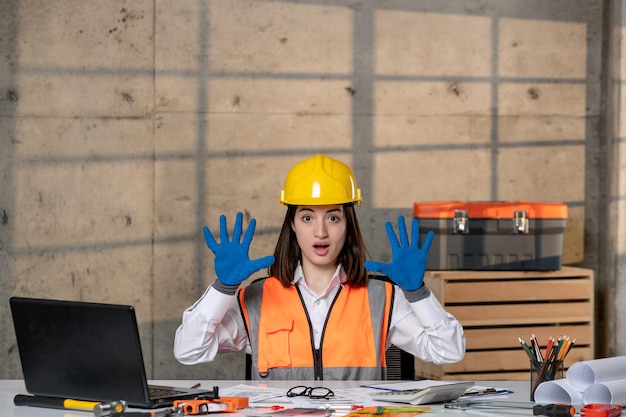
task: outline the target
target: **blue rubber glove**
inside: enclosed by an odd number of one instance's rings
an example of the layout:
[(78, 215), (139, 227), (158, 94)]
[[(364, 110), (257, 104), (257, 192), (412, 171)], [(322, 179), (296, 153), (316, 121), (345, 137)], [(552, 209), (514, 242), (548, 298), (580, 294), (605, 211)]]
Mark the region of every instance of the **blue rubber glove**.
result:
[(229, 286), (237, 286), (249, 277), (254, 273), (273, 264), (274, 260), (274, 256), (268, 256), (254, 260), (249, 260), (249, 250), (256, 226), (256, 219), (251, 219), (248, 227), (242, 241), (240, 242), (242, 232), (243, 214), (238, 211), (234, 227), (232, 240), (229, 239), (225, 214), (220, 216), (220, 243), (217, 243), (207, 226), (203, 228), (205, 241), (210, 250), (215, 254), (214, 265), (217, 277), (220, 282)]
[(411, 243), (409, 240), (406, 228), (405, 221), (403, 216), (398, 217), (399, 241), (390, 222), (386, 222), (385, 226), (392, 251), (392, 262), (386, 263), (375, 261), (365, 261), (365, 268), (374, 272), (379, 272), (387, 276), (405, 291), (415, 291), (422, 287), (424, 275), (426, 268), (427, 257), (434, 235), (432, 231), (429, 232), (424, 242), (423, 246), (419, 249), (419, 226), (418, 219), (413, 218), (412, 226)]

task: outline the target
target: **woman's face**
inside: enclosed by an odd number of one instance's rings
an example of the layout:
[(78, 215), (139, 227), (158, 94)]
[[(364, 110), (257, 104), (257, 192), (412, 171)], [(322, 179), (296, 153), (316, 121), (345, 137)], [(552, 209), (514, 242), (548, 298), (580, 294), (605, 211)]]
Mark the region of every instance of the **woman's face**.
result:
[(302, 253), (302, 263), (310, 263), (317, 266), (331, 266), (336, 267), (338, 258), (343, 248), (346, 237), (346, 222), (344, 210), (342, 205), (330, 205), (326, 206), (299, 206), (296, 211), (292, 226)]

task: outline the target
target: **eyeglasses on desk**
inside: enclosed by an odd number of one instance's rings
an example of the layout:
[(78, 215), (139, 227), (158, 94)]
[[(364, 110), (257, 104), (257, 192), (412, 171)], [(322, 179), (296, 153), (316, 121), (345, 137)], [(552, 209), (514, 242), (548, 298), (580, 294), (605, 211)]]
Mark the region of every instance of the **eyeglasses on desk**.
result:
[(306, 396), (312, 399), (326, 399), (330, 398), (334, 396), (334, 392), (328, 388), (324, 387), (310, 387), (300, 385), (302, 386), (295, 386), (289, 389), (286, 395), (289, 397)]

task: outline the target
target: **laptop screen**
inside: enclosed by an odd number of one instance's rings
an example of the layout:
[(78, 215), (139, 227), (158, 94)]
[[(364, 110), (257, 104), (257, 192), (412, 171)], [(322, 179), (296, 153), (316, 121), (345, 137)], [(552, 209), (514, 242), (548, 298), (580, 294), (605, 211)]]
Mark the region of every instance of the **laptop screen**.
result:
[(113, 401), (124, 399), (130, 403), (148, 403), (147, 383), (135, 312), (132, 306), (66, 301), (33, 299), (13, 297), (10, 301), (26, 388), (30, 394), (90, 400)]

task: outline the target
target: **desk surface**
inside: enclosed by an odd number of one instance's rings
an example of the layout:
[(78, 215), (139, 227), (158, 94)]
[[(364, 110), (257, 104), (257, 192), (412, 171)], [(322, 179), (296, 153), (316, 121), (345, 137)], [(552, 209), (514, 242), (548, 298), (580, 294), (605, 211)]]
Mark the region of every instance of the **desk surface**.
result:
[[(80, 411), (48, 409), (22, 406), (18, 407), (13, 404), (13, 397), (18, 394), (27, 394), (22, 380), (0, 380), (0, 416), (5, 417), (82, 417), (93, 416), (93, 413)], [(507, 396), (503, 401), (520, 401), (527, 402), (529, 394), (529, 383), (525, 381), (478, 381), (477, 385), (512, 389), (514, 393)], [(271, 381), (263, 383), (264, 386), (287, 389), (295, 385), (321, 385), (333, 389), (337, 389), (358, 387), (365, 383), (362, 381)], [(179, 386), (189, 386), (199, 382), (203, 388), (217, 386), (221, 388), (226, 388), (240, 384), (257, 385), (254, 381), (215, 380), (197, 381), (179, 381), (159, 380), (150, 382), (155, 384)], [(429, 413), (424, 416), (472, 417), (477, 417), (477, 413), (470, 413), (460, 410), (444, 409), (439, 405), (430, 405), (436, 413)], [(527, 411), (526, 415), (532, 416), (532, 410)]]

